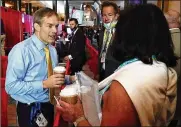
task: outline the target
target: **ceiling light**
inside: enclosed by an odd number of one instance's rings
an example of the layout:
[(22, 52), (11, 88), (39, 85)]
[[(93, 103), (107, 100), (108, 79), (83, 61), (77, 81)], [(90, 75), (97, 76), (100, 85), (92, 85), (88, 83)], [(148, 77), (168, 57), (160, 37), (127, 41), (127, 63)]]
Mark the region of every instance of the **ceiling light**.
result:
[(7, 3), (6, 4), (5, 2), (5, 7), (10, 7), (14, 5)]

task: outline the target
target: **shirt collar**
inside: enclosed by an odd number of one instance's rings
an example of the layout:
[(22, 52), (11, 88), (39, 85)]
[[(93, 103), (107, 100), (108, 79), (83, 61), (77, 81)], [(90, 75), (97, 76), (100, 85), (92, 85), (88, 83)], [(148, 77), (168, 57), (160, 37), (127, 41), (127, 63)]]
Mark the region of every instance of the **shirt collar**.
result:
[(78, 28), (74, 31), (74, 34), (77, 32)]
[(34, 34), (32, 35), (32, 39), (34, 43), (38, 49), (39, 50), (41, 50), (45, 48), (46, 44), (39, 40), (37, 36)]

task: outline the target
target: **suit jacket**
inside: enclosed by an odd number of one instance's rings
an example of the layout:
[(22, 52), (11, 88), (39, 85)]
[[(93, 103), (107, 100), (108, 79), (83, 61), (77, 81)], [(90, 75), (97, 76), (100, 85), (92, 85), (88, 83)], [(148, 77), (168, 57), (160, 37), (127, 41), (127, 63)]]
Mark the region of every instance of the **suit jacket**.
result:
[(111, 38), (111, 43), (110, 43), (108, 48), (107, 51), (105, 61), (105, 70), (102, 69), (101, 56), (100, 57), (101, 53), (100, 55), (102, 48), (103, 44), (104, 32), (105, 29), (104, 28), (101, 32), (100, 30), (99, 39), (98, 45), (99, 55), (99, 66), (98, 64), (99, 68), (99, 81), (101, 81), (109, 76), (114, 73), (114, 72), (118, 67), (120, 64), (120, 62), (115, 59), (114, 58), (112, 55), (113, 48), (112, 46), (114, 35), (113, 36), (112, 40)]
[(82, 70), (82, 66), (84, 65), (86, 60), (85, 53), (85, 38), (84, 34), (80, 28), (78, 28), (78, 29), (74, 35), (73, 36), (69, 44), (68, 53), (68, 54), (72, 56), (73, 59), (71, 61), (70, 59), (71, 67), (72, 74), (74, 74), (74, 72), (80, 71)]

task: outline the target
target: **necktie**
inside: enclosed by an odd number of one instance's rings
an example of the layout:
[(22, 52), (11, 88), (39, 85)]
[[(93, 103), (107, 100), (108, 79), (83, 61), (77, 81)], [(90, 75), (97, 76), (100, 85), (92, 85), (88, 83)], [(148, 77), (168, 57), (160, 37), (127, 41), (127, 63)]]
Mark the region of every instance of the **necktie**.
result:
[[(44, 49), (46, 57), (46, 60), (48, 72), (48, 77), (49, 77), (53, 74), (52, 63), (50, 54), (48, 46), (47, 45)], [(55, 104), (54, 99), (55, 92), (54, 88), (49, 88), (49, 99), (52, 104)]]
[(112, 35), (112, 34), (111, 30), (106, 30), (106, 39), (105, 43), (106, 47), (105, 46), (107, 52), (107, 48), (108, 48), (111, 41)]

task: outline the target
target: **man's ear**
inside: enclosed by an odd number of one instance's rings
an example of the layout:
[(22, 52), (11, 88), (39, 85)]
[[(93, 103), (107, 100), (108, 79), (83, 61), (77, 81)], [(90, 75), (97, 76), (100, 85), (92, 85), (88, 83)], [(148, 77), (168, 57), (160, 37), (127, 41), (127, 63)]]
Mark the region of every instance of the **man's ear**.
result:
[(116, 18), (118, 21), (119, 15), (119, 14), (116, 14)]
[(34, 27), (35, 31), (38, 31), (39, 33), (40, 29), (40, 25), (38, 23), (34, 23)]

